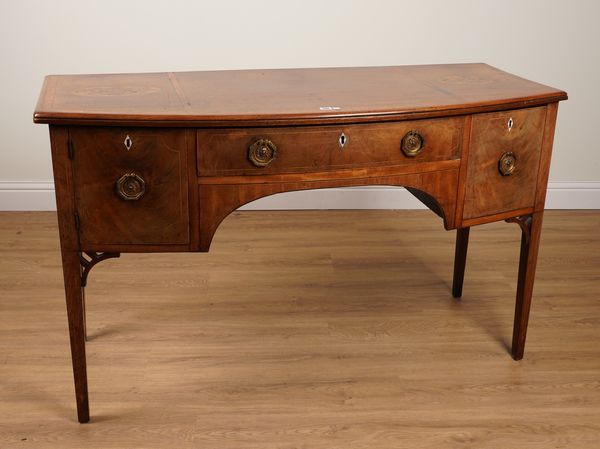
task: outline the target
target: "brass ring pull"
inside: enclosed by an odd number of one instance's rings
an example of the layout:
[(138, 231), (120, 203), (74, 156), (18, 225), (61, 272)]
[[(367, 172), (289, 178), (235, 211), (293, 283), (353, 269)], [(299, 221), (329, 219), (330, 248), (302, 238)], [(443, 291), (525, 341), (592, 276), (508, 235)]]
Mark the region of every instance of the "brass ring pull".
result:
[(423, 151), (425, 143), (423, 137), (416, 131), (412, 130), (407, 133), (403, 138), (401, 144), (401, 149), (404, 154), (408, 157), (415, 157)]
[(135, 173), (127, 173), (120, 177), (116, 182), (116, 189), (117, 193), (123, 200), (130, 201), (138, 200), (145, 194), (145, 181), (140, 176)]
[(271, 163), (275, 158), (277, 154), (277, 148), (275, 144), (271, 141), (267, 139), (259, 139), (249, 146), (248, 157), (249, 161), (257, 167), (265, 167)]
[(502, 176), (507, 176), (511, 175), (514, 171), (516, 167), (516, 159), (515, 155), (511, 152), (503, 153), (498, 162), (498, 170)]

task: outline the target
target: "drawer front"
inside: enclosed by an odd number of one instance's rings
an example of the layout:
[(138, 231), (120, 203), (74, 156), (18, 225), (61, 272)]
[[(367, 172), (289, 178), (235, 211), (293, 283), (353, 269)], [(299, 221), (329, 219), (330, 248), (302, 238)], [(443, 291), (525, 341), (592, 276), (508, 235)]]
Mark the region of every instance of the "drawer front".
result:
[(198, 161), (198, 172), (200, 176), (250, 175), (322, 171), (383, 165), (399, 165), (459, 159), (464, 117), (448, 118), (358, 125), (279, 128), (226, 129), (218, 130), (198, 130), (197, 137)]
[(464, 211), (463, 218), (468, 219), (514, 210), (533, 207), (537, 182), (546, 109), (545, 107), (479, 114), (473, 116), (469, 153)]
[(80, 218), (80, 240), (83, 247), (90, 244), (185, 244), (189, 242), (188, 190), (187, 179), (187, 147), (185, 130), (133, 128), (135, 129), (76, 127), (70, 129), (70, 137), (73, 147), (74, 174), (76, 205)]

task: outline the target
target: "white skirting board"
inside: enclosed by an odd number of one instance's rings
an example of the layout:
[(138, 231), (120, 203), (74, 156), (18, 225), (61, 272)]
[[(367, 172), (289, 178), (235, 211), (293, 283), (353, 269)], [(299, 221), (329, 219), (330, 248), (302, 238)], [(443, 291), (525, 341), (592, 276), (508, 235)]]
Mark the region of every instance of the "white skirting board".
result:
[[(403, 188), (378, 186), (374, 187), (359, 187), (315, 190), (284, 193), (260, 199), (244, 206), (242, 210), (295, 210), (318, 209), (421, 209), (425, 207)], [(0, 211), (33, 211), (56, 210), (53, 182), (0, 181)], [(592, 182), (549, 182), (546, 209), (600, 209), (600, 181)]]

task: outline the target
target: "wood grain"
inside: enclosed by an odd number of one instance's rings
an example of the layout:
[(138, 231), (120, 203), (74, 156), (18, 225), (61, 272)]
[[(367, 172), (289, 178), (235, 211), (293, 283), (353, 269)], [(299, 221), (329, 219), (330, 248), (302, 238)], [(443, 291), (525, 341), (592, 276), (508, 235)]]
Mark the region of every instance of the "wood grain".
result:
[[(557, 100), (567, 99), (564, 92), (519, 78), (480, 63), (455, 65), (182, 73), (62, 76), (47, 77), (33, 121), (50, 124), (66, 294), (79, 421), (86, 422), (89, 417), (84, 343), (85, 309), (78, 261), (79, 251), (143, 252), (150, 251), (208, 251), (217, 227), (226, 216), (245, 203), (272, 194), (298, 190), (369, 185), (402, 185), (444, 220), (446, 230), (517, 216), (524, 210), (534, 212), (531, 237), (525, 226), (518, 279), (513, 358), (522, 359), (541, 227), (543, 196), (549, 167)], [(247, 146), (258, 137), (277, 140), (282, 149), (266, 169), (248, 168)], [(274, 143), (264, 140), (252, 150), (250, 160), (258, 167), (277, 153)], [(507, 178), (498, 174), (498, 157), (508, 149), (517, 159), (517, 169)], [(460, 290), (466, 255), (466, 240), (458, 242), (454, 293)], [(341, 129), (346, 134), (348, 148), (341, 152), (336, 140)], [(402, 134), (402, 152), (414, 156), (408, 163), (397, 149)], [(461, 145), (466, 148), (464, 160), (459, 159)]]
[[(335, 126), (268, 128), (214, 129), (202, 129), (198, 131), (198, 176), (229, 176), (292, 173), (307, 173), (326, 170), (353, 169), (376, 166), (417, 165), (421, 163), (460, 159), (464, 117), (403, 121), (394, 123)], [(255, 167), (248, 159), (248, 148), (258, 139), (268, 139), (278, 147), (276, 157), (265, 167)], [(401, 141), (409, 131), (417, 131), (424, 139), (424, 150), (416, 156), (407, 158), (401, 150)], [(339, 144), (339, 138), (343, 133), (346, 140), (342, 148)]]
[(111, 124), (154, 126), (255, 126), (313, 124), (380, 121), (465, 114), (485, 111), (527, 107), (567, 99), (565, 92), (518, 77), (484, 64), (440, 64), (411, 66), (260, 70), (243, 70), (140, 74), (58, 75), (47, 76), (34, 115), (34, 122), (41, 123), (98, 125)]
[(53, 173), (56, 186), (55, 190), (57, 207), (57, 219), (59, 232), (63, 277), (69, 332), (77, 411), (79, 422), (87, 422), (89, 418), (89, 404), (87, 382), (86, 353), (85, 342), (86, 328), (84, 312), (85, 308), (85, 302), (81, 279), (81, 271), (79, 245), (79, 237), (77, 229), (76, 210), (74, 194), (74, 177), (72, 167), (68, 157), (68, 132), (66, 128), (51, 126), (50, 133)]
[(200, 251), (209, 251), (213, 237), (223, 219), (229, 214), (243, 205), (252, 201), (266, 196), (284, 192), (345, 186), (377, 185), (402, 186), (422, 192), (435, 203), (436, 210), (442, 218), (446, 229), (453, 229), (456, 203), (456, 194), (458, 178), (458, 169), (412, 174), (402, 174), (363, 179), (356, 174), (348, 179), (312, 181), (274, 181), (262, 183), (239, 184), (239, 183), (199, 184), (199, 201), (202, 206), (198, 212)]
[(598, 272), (600, 264), (600, 212), (545, 212), (526, 359), (516, 363), (506, 355), (510, 344), (520, 233), (514, 224), (496, 223), (472, 229), (468, 267), (462, 301), (451, 300), (454, 233), (441, 231), (438, 219), (426, 211), (320, 211), (316, 212), (237, 212), (226, 219), (216, 236), (210, 254), (128, 254), (95, 267), (88, 288), (88, 355), (93, 421), (82, 427), (75, 421), (68, 334), (64, 306), (58, 229), (54, 213), (0, 213), (0, 420), (0, 448), (66, 449), (259, 448), (361, 448), (596, 449), (600, 434), (600, 314)]
[[(512, 210), (534, 207), (546, 113), (546, 107), (534, 108), (483, 114), (473, 116), (466, 183), (466, 190), (463, 219), (467, 220)], [(503, 177), (498, 170), (499, 161), (504, 152), (512, 152), (516, 158), (516, 168), (513, 173)], [(515, 124), (511, 129), (506, 125), (511, 118)], [(539, 188), (545, 190), (546, 183)]]
[(545, 201), (550, 168), (551, 159), (558, 109), (558, 103), (553, 103), (548, 105), (544, 127), (544, 133), (541, 151), (540, 161), (540, 165), (538, 173), (537, 185), (535, 203), (535, 211), (543, 211), (545, 205)]
[[(184, 130), (136, 128), (103, 128), (69, 127), (69, 134), (74, 151), (73, 164), (76, 204), (80, 219), (80, 240), (83, 247), (88, 248), (94, 245), (169, 244), (187, 244), (190, 240), (188, 197), (188, 138), (192, 136)], [(139, 175), (145, 182), (145, 194), (136, 201), (125, 201), (116, 194), (115, 184), (120, 177), (131, 172)], [(128, 151), (123, 143), (127, 135), (134, 143)]]

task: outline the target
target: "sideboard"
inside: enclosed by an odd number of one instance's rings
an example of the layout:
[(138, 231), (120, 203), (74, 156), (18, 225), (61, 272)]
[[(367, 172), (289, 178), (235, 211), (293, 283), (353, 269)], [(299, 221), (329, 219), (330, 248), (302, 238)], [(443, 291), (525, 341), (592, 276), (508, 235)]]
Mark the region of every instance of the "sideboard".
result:
[(91, 268), (103, 260), (132, 252), (207, 252), (219, 224), (232, 211), (253, 200), (278, 193), (299, 190), (372, 185), (403, 186), (440, 217), (446, 230), (457, 230), (452, 296), (461, 297), (470, 226), (504, 220), (519, 225), (522, 232), (512, 347), (512, 357), (519, 361), (523, 356), (543, 216), (558, 102), (568, 98), (565, 92), (523, 79), (481, 63), (415, 66), (223, 71), (130, 74), (56, 75), (46, 77), (34, 116), (34, 123), (49, 124), (68, 319), (79, 422), (89, 421), (84, 292)]

